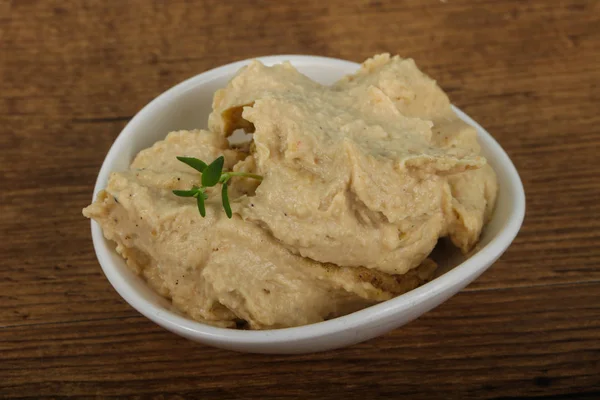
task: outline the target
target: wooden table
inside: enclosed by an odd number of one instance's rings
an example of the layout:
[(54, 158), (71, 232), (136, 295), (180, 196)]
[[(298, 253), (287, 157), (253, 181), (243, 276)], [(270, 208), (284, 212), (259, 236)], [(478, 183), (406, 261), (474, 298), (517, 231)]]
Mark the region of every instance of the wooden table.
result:
[[(66, 1), (0, 0), (0, 262), (0, 398), (91, 397), (223, 398), (338, 397), (368, 399), (380, 396), (422, 399), (453, 398), (503, 398), (549, 396), (553, 399), (600, 398), (600, 70), (600, 1), (471, 1), (461, 0), (383, 1), (305, 0), (301, 2), (249, 1)], [(451, 300), (416, 321), (385, 336), (342, 350), (304, 356), (274, 356), (239, 354), (195, 344), (167, 332), (142, 317), (117, 295), (101, 272), (93, 250), (88, 222), (80, 211), (90, 200), (96, 175), (107, 150), (127, 121), (143, 106), (166, 89), (191, 76), (226, 63), (255, 56), (286, 53), (316, 54), (358, 61), (383, 50), (415, 58), (422, 69), (436, 78), (457, 104), (489, 130), (511, 156), (523, 179), (527, 197), (527, 215), (521, 232), (508, 252), (483, 276)]]

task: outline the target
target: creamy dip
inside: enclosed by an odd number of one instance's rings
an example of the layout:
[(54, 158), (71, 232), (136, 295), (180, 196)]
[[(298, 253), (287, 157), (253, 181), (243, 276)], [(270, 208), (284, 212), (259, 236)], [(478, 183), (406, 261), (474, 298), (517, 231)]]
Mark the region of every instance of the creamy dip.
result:
[[(107, 188), (99, 194), (97, 200), (82, 212), (97, 221), (132, 269), (144, 277), (159, 294), (169, 298), (177, 309), (197, 320), (225, 327), (246, 326), (252, 329), (280, 328), (313, 323), (349, 313), (413, 289), (431, 278), (436, 264), (427, 257), (441, 237), (447, 237), (464, 252), (468, 252), (476, 243), (493, 209), (497, 190), (496, 175), (480, 154), (475, 129), (460, 120), (451, 109), (447, 96), (432, 79), (420, 72), (412, 60), (382, 54), (366, 61), (359, 71), (330, 86), (323, 86), (302, 75), (289, 63), (267, 67), (256, 61), (241, 69), (226, 87), (216, 92), (207, 130), (171, 132), (165, 139), (138, 154), (127, 172), (112, 173)], [(173, 195), (172, 189), (184, 190), (199, 184), (200, 174), (177, 160), (177, 156), (197, 157), (209, 163), (223, 154), (226, 170), (249, 172), (264, 176), (261, 182), (243, 178), (232, 178), (229, 193), (234, 218), (228, 219), (223, 210), (218, 188), (209, 188), (205, 219), (199, 215), (195, 201)], [(251, 145), (232, 147), (227, 138), (239, 128), (254, 133)]]

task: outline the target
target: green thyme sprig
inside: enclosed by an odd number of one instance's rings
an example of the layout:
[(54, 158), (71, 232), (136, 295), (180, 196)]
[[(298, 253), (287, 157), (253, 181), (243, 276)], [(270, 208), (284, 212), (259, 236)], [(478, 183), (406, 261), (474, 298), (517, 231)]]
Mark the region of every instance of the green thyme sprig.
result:
[(178, 160), (193, 168), (201, 173), (201, 187), (194, 186), (189, 190), (173, 190), (174, 194), (180, 197), (193, 197), (197, 199), (197, 204), (199, 212), (202, 217), (206, 216), (205, 201), (208, 197), (206, 193), (207, 188), (216, 186), (220, 182), (222, 185), (221, 195), (223, 207), (229, 219), (233, 217), (228, 195), (228, 182), (232, 177), (237, 176), (255, 179), (261, 181), (263, 177), (256, 174), (241, 172), (223, 172), (224, 161), (224, 157), (220, 156), (211, 163), (207, 165), (206, 163), (199, 159), (191, 157), (177, 157)]

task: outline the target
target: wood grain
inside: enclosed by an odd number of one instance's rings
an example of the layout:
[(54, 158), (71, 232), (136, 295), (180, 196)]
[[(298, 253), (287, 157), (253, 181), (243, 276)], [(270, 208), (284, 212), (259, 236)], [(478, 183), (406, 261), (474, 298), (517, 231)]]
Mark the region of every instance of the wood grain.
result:
[[(549, 396), (553, 399), (600, 398), (600, 167), (597, 149), (600, 144), (600, 1), (469, 1), (465, 0), (284, 2), (252, 1), (66, 1), (0, 0), (0, 398), (112, 397), (133, 398), (269, 398), (400, 397), (420, 399), (443, 398), (508, 398)], [(506, 254), (478, 280), (454, 298), (418, 320), (383, 337), (339, 351), (303, 356), (265, 356), (232, 353), (195, 344), (164, 331), (134, 312), (110, 287), (95, 259), (87, 221), (80, 214), (90, 200), (95, 177), (112, 141), (131, 117), (157, 94), (190, 76), (231, 61), (268, 54), (316, 54), (359, 61), (382, 50), (412, 57), (449, 92), (452, 101), (487, 128), (507, 151), (520, 171), (527, 194), (527, 215), (521, 232)]]

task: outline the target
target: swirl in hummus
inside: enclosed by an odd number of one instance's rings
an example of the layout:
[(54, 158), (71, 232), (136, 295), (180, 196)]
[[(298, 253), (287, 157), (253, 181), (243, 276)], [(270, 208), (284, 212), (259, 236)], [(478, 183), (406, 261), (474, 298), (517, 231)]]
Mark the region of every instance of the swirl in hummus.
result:
[[(100, 192), (95, 202), (83, 210), (84, 215), (97, 221), (130, 267), (144, 278), (158, 293), (170, 299), (177, 310), (199, 321), (223, 327), (247, 326), (251, 329), (283, 328), (313, 323), (340, 316), (391, 298), (417, 287), (432, 278), (436, 265), (428, 257), (440, 237), (447, 237), (465, 253), (473, 248), (493, 210), (497, 192), (496, 174), (479, 153), (476, 130), (455, 116), (447, 96), (434, 81), (419, 71), (413, 60), (381, 55), (365, 61), (359, 71), (330, 86), (323, 86), (302, 75), (289, 63), (267, 67), (256, 61), (241, 69), (225, 88), (216, 92), (207, 130), (170, 132), (166, 139), (137, 154), (128, 171), (111, 174), (107, 188)], [(186, 189), (199, 182), (199, 174), (177, 160), (177, 156), (195, 157), (209, 162), (223, 154), (226, 169), (263, 175), (262, 182), (237, 177), (229, 183), (233, 219), (227, 218), (220, 203), (220, 196), (209, 189), (205, 219), (199, 215), (195, 202), (172, 195), (172, 189)], [(236, 148), (226, 139), (238, 128), (254, 134), (250, 145)]]

